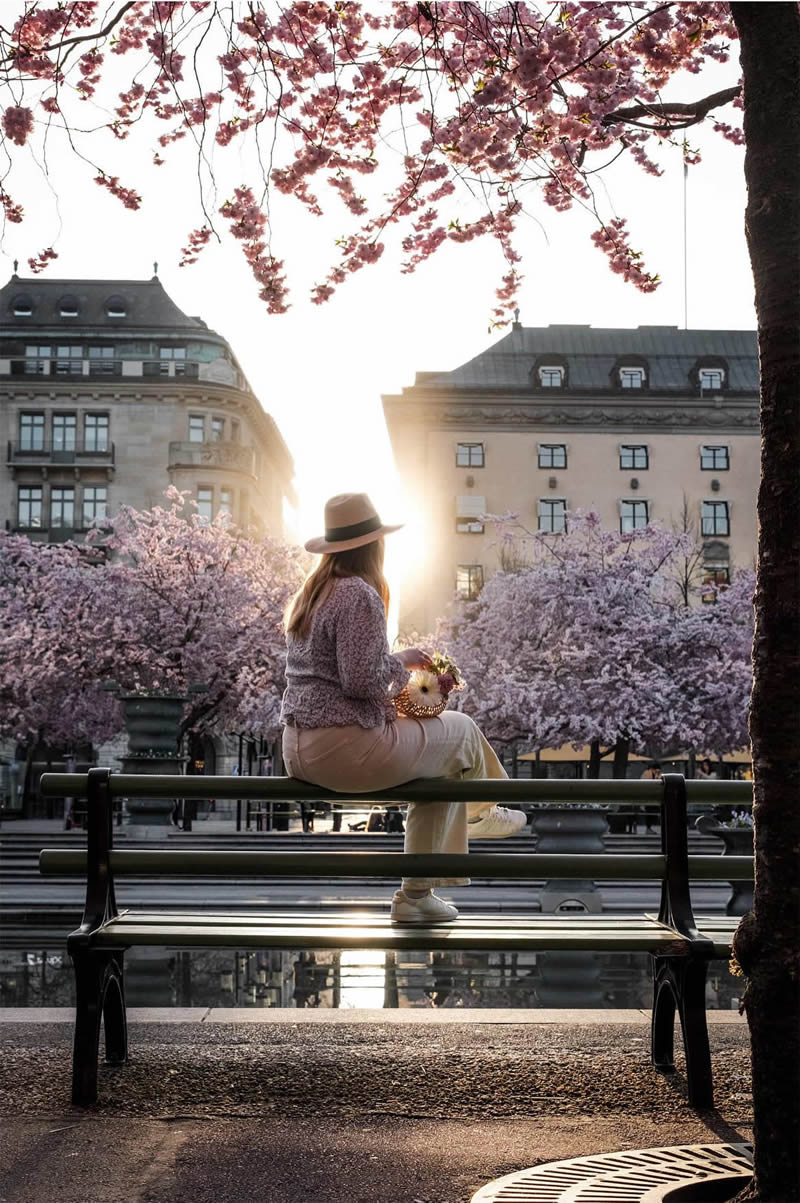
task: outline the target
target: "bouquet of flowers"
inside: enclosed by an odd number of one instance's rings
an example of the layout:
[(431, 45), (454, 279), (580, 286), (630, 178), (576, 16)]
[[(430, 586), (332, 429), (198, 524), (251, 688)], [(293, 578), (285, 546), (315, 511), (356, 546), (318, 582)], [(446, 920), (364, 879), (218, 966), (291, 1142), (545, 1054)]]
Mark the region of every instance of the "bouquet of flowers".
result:
[(394, 698), (396, 712), (400, 715), (419, 718), (432, 717), (442, 713), (447, 705), (449, 694), (464, 688), (465, 683), (459, 669), (449, 657), (440, 652), (435, 652), (431, 657), (431, 665), (429, 669), (419, 669), (413, 671), (407, 684)]

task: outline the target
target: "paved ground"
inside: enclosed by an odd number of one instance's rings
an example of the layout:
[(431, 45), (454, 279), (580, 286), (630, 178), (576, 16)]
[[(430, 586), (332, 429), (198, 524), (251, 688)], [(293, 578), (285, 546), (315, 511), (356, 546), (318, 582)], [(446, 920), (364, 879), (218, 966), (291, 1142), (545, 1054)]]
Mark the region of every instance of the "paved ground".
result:
[(617, 1149), (679, 1143), (739, 1141), (751, 1138), (747, 1038), (744, 1022), (728, 1014), (711, 1023), (718, 1110), (695, 1114), (686, 1103), (682, 1076), (657, 1076), (649, 1066), (647, 1017), (638, 1013), (475, 1012), (431, 1020), (370, 1012), (325, 1019), (287, 1012), (246, 1023), (234, 1012), (222, 1023), (214, 1011), (145, 1023), (132, 1015), (130, 1064), (122, 1070), (103, 1069), (99, 1105), (77, 1110), (68, 1104), (71, 1025), (42, 1014), (40, 1022), (0, 1022), (0, 1054), (4, 1068), (0, 1101), (4, 1137), (0, 1151), (0, 1203), (217, 1203), (464, 1203), (488, 1180), (542, 1161)]

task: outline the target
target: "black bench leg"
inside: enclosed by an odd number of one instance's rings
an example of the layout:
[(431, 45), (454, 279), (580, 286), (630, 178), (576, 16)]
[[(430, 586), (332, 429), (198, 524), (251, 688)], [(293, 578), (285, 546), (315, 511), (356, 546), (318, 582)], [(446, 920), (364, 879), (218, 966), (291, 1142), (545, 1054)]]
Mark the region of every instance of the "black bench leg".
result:
[(654, 991), (651, 1044), (652, 1061), (655, 1068), (662, 1072), (674, 1072), (673, 1039), (674, 1019), (676, 1008), (680, 1018), (686, 1062), (688, 1101), (693, 1108), (709, 1108), (713, 1106), (713, 1080), (705, 1004), (705, 992), (707, 960), (697, 957), (654, 957)]
[(124, 971), (123, 952), (111, 956), (107, 970), (103, 1006), (103, 1021), (105, 1040), (105, 1063), (112, 1065), (121, 1065), (127, 1063), (128, 1055), (126, 1010), (124, 990)]
[(691, 957), (685, 963), (682, 970), (682, 987), (678, 1002), (686, 1060), (688, 1095), (690, 1105), (695, 1108), (713, 1108), (713, 1079), (706, 1013), (705, 989), (708, 963), (704, 958)]
[(82, 950), (71, 952), (76, 978), (76, 1021), (73, 1050), (72, 1102), (76, 1105), (87, 1105), (97, 1101), (98, 1060), (101, 1017), (105, 1019), (106, 1061), (115, 1064), (123, 1063), (127, 1057), (127, 1039), (122, 964), (122, 954)]
[(670, 1073), (675, 1071), (673, 1037), (676, 1006), (676, 994), (669, 958), (653, 957), (653, 986), (654, 992), (651, 1025), (651, 1059), (654, 1066), (659, 1072)]

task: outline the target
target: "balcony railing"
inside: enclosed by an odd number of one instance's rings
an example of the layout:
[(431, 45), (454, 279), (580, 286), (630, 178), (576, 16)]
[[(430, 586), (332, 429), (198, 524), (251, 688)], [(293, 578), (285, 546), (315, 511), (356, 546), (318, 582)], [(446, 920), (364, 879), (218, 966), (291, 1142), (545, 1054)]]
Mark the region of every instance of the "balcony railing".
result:
[(33, 379), (58, 377), (66, 379), (89, 378), (145, 378), (175, 381), (201, 381), (234, 387), (241, 391), (250, 391), (246, 379), (230, 361), (222, 358), (213, 361), (107, 358), (10, 357), (0, 357), (0, 378), (17, 376)]
[(185, 441), (169, 443), (169, 468), (198, 468), (224, 469), (255, 476), (255, 455), (253, 449), (238, 443), (227, 441), (214, 441), (202, 442)]
[(94, 465), (105, 467), (115, 464), (115, 446), (113, 442), (109, 443), (104, 447), (97, 447), (78, 440), (72, 448), (44, 440), (39, 445), (35, 446), (26, 441), (8, 442), (7, 461), (9, 466), (61, 465), (90, 467)]

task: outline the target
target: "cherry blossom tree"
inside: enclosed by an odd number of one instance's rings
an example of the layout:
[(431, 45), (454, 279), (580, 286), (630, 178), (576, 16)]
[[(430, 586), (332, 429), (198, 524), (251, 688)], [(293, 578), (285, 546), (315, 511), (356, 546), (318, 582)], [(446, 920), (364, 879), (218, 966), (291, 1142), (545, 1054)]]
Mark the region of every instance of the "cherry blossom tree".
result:
[(35, 544), (23, 536), (13, 536), (0, 532), (0, 664), (0, 735), (32, 748), (38, 743), (69, 746), (108, 739), (119, 725), (118, 705), (102, 690), (87, 653), (85, 634), (94, 620), (92, 601), (86, 587), (88, 569), (83, 555), (75, 546)]
[(25, 743), (102, 742), (121, 729), (120, 705), (103, 687), (112, 679), (125, 692), (185, 693), (192, 683), (206, 686), (205, 692), (190, 695), (181, 729), (220, 733), (248, 730), (273, 739), (279, 730), (278, 713), (284, 682), (285, 645), (282, 627), (283, 608), (302, 578), (299, 553), (274, 539), (251, 540), (230, 526), (223, 514), (210, 524), (193, 512), (184, 495), (170, 489), (168, 507), (139, 512), (124, 506), (115, 518), (91, 532), (84, 547), (37, 544), (21, 536), (0, 535), (0, 660), (5, 665), (0, 688), (0, 734)]
[(206, 691), (189, 696), (180, 733), (191, 730), (219, 733), (252, 729), (271, 739), (279, 731), (278, 712), (284, 685), (285, 647), (282, 623), (283, 610), (302, 579), (300, 552), (273, 538), (251, 539), (233, 527), (224, 513), (209, 522), (196, 513), (196, 504), (172, 487), (167, 494), (169, 505), (139, 512), (127, 506), (90, 536), (91, 546), (105, 548), (112, 557), (90, 575), (95, 618), (87, 638), (98, 679), (113, 678), (124, 692), (172, 692), (183, 694), (194, 684), (205, 685)]
[[(501, 546), (512, 549), (516, 571), (495, 573), (475, 602), (461, 603), (443, 629), (443, 637), (467, 679), (480, 684), (463, 695), (459, 707), (472, 714), (492, 738), (502, 742), (523, 741), (535, 748), (593, 744), (593, 776), (598, 773), (600, 744), (614, 752), (614, 773), (624, 776), (629, 749), (650, 753), (689, 746), (722, 753), (745, 743), (750, 648), (745, 639), (753, 633), (739, 613), (752, 597), (752, 582), (743, 575), (735, 590), (736, 607), (721, 592), (719, 605), (687, 608), (675, 571), (692, 552), (691, 536), (650, 526), (623, 534), (603, 528), (597, 513), (569, 515), (567, 532), (555, 535), (525, 532), (511, 514), (500, 520)], [(744, 638), (725, 641), (733, 618), (741, 623)], [(738, 688), (721, 702), (734, 663)]]

